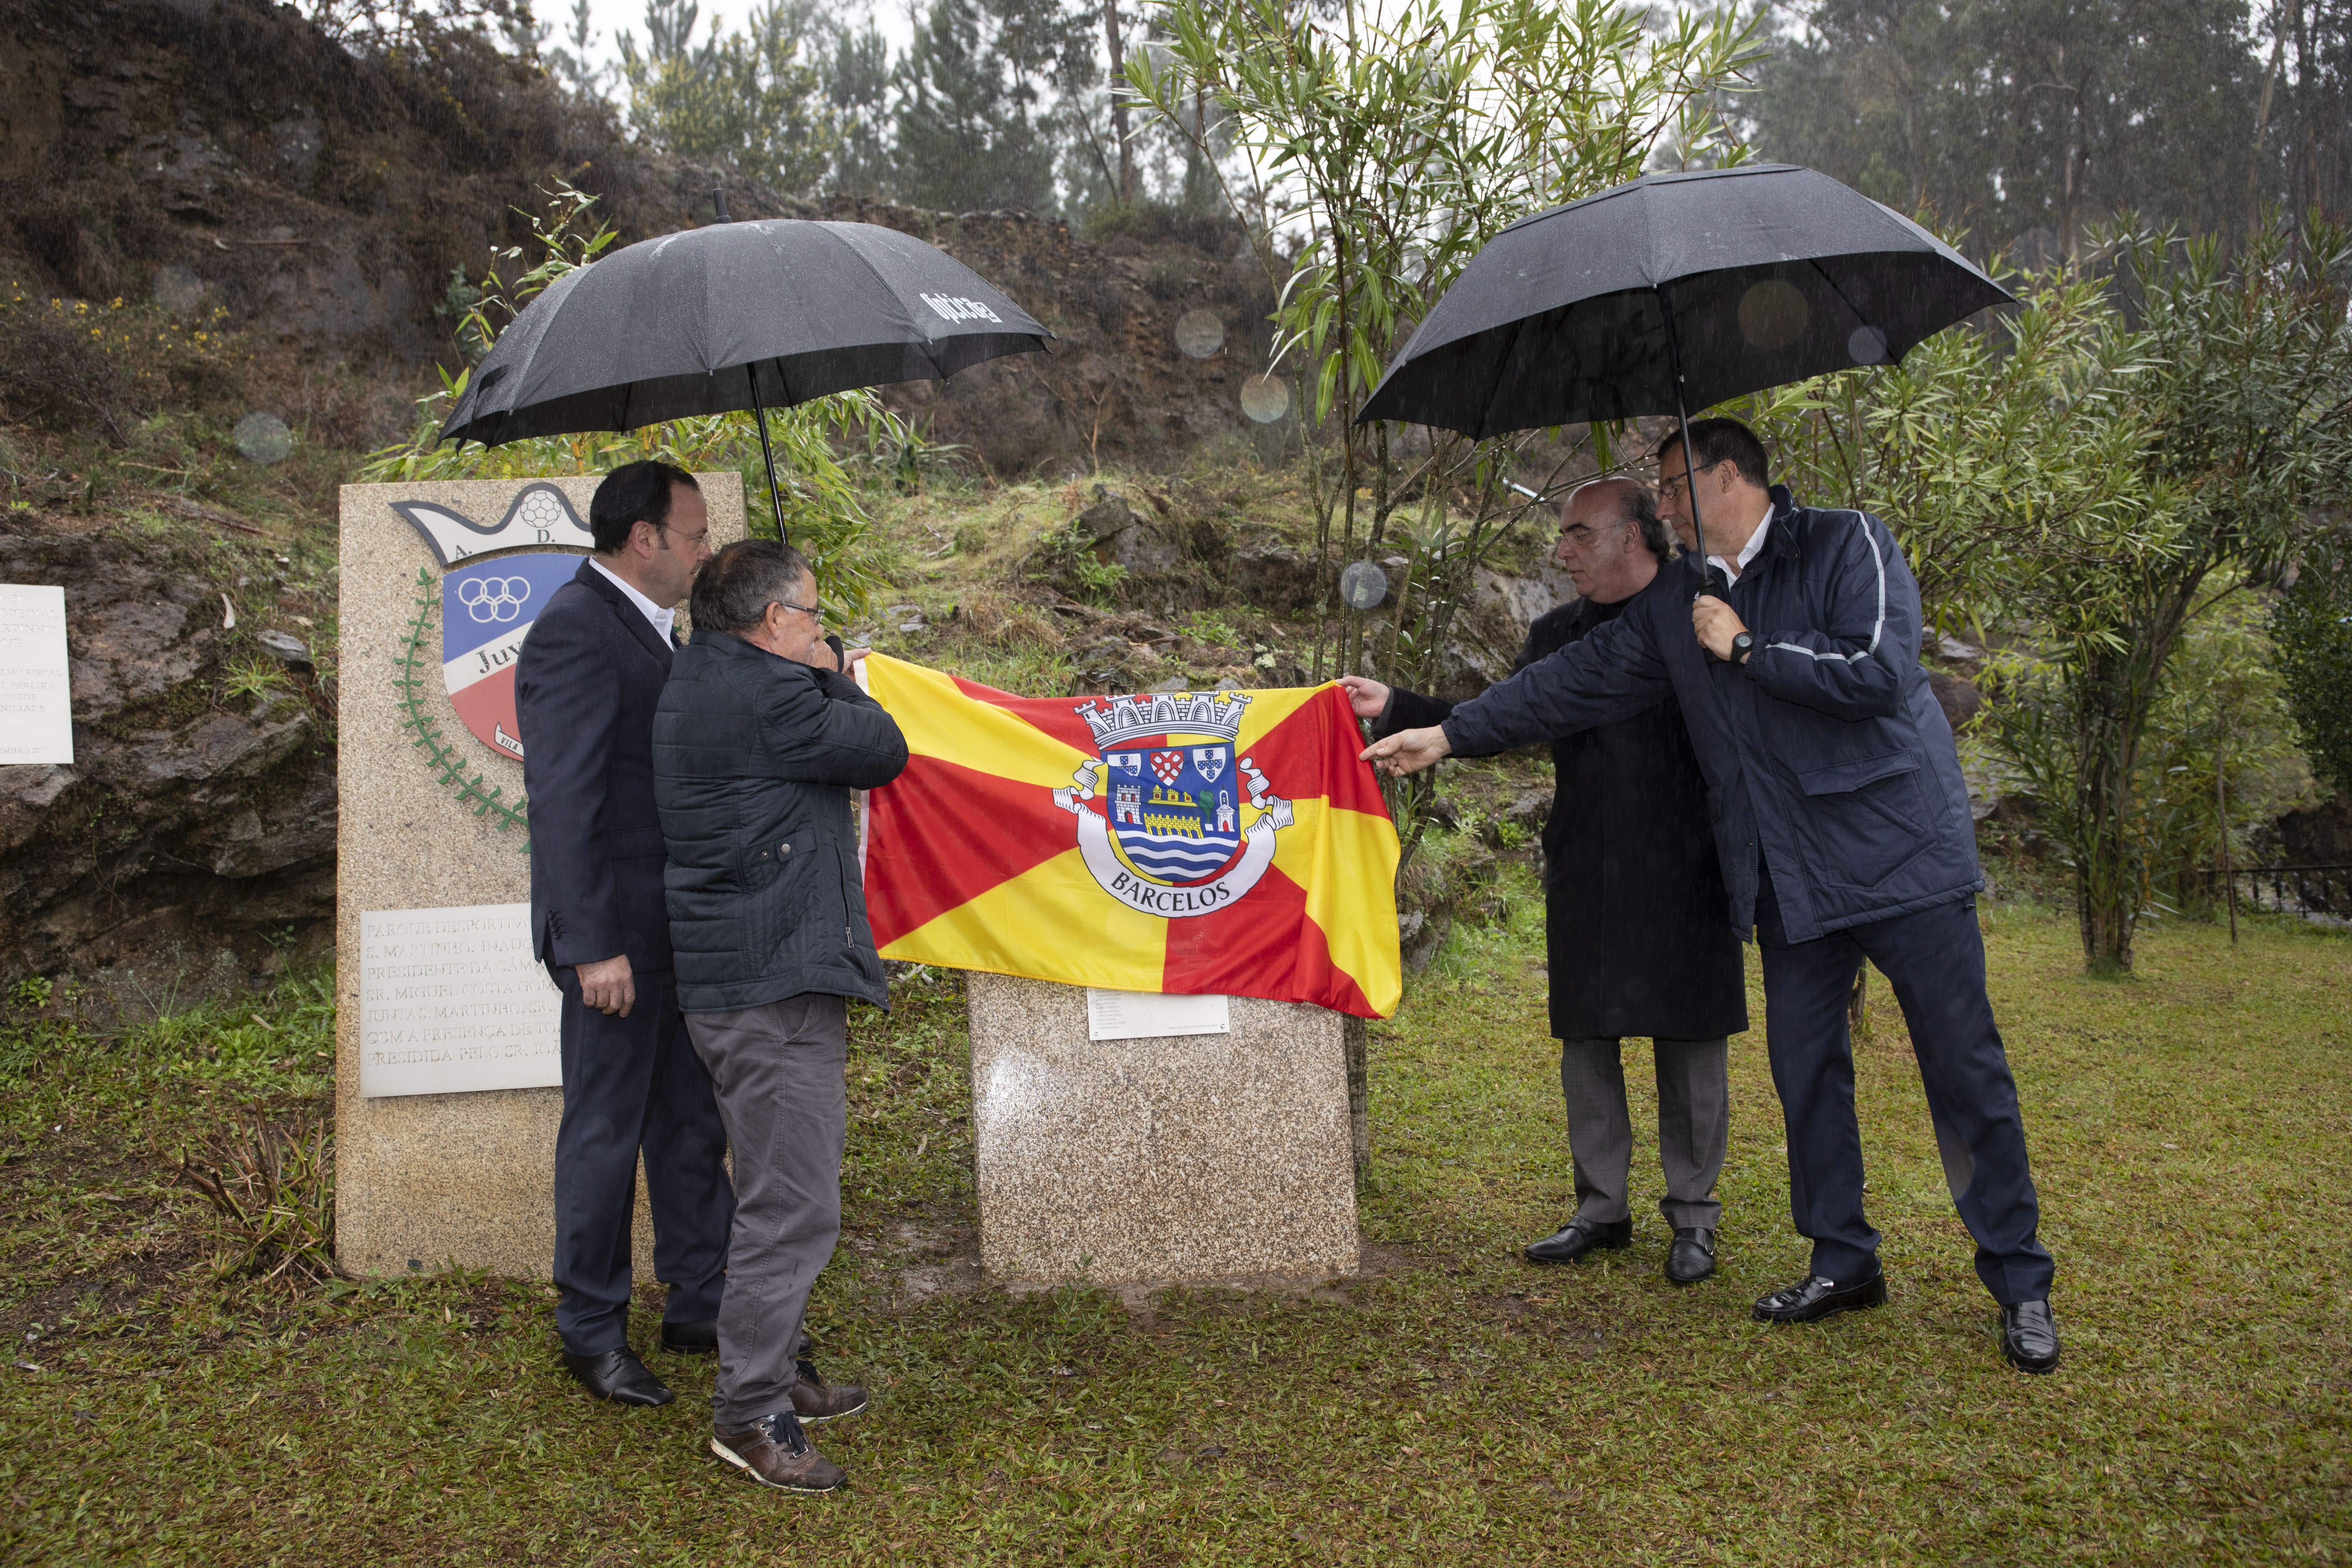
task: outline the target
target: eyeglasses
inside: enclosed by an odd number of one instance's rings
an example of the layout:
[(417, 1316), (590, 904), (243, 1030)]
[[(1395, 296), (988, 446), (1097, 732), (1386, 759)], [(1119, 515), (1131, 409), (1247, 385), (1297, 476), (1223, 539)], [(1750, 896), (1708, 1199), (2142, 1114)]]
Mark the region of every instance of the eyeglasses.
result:
[(810, 615), (813, 619), (822, 620), (821, 611), (817, 608), (782, 600), (775, 600), (769, 603), (791, 610), (796, 610)]
[[(1662, 498), (1673, 495), (1679, 489), (1686, 489), (1690, 476), (1685, 474), (1662, 479), (1658, 488)], [(1729, 459), (1719, 459), (1701, 467), (1696, 472), (1704, 473)]]

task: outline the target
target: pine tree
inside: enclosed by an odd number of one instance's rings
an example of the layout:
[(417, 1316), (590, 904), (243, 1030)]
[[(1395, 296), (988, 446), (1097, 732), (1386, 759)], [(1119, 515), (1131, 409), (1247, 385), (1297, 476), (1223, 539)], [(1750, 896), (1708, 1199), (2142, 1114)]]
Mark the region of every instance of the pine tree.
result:
[[(920, 205), (949, 210), (1003, 208), (1045, 212), (1054, 206), (1054, 148), (1007, 78), (1006, 59), (996, 52), (989, 16), (978, 0), (934, 0), (899, 70), (900, 96), (895, 117), (897, 184), (908, 199)], [(1017, 41), (1016, 83), (1038, 58), (1026, 40)]]
[(2242, 227), (2263, 64), (2250, 46), (2246, 0), (1809, 0), (1791, 8), (1801, 26), (1764, 71), (1751, 105), (1757, 145), (1768, 156), (1817, 167), (1904, 211), (1926, 205), (1996, 247), (2039, 228), (2042, 247), (2074, 252), (2087, 229), (2125, 210), (2202, 231)]
[(893, 74), (887, 40), (870, 24), (861, 32), (838, 28), (824, 65), (824, 92), (839, 137), (828, 185), (835, 192), (887, 198), (898, 194), (894, 149), (890, 141)]
[(676, 153), (727, 161), (751, 177), (791, 193), (813, 189), (833, 162), (836, 135), (818, 70), (802, 57), (815, 27), (813, 0), (777, 0), (750, 14), (747, 31), (694, 41), (699, 9), (691, 0), (647, 0), (646, 49), (641, 55), (631, 34), (621, 33), (622, 73), (630, 87), (630, 122), (643, 139)]

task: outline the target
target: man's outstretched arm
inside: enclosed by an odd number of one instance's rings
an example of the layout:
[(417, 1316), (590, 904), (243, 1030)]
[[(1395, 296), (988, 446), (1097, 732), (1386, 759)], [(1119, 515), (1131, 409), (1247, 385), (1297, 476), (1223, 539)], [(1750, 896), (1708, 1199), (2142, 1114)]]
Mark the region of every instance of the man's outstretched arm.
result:
[(1641, 713), (1672, 695), (1667, 666), (1655, 647), (1649, 617), (1640, 606), (1454, 709), (1440, 725), (1401, 731), (1370, 746), (1360, 754), (1394, 776), (1416, 772), (1450, 754), (1485, 755), (1565, 736)]

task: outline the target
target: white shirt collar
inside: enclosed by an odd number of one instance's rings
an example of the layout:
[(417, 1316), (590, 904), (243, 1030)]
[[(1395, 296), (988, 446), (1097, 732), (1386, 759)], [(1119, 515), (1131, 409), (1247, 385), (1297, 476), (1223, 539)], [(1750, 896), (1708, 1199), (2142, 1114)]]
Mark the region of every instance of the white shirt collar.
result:
[(589, 563), (610, 581), (617, 585), (642, 614), (665, 643), (671, 640), (676, 616), (674, 608), (658, 606), (633, 585), (592, 556)]
[(1767, 540), (1777, 506), (1769, 505), (1766, 513), (1738, 553), (1735, 563), (1728, 563), (1721, 555), (1709, 555), (1710, 565), (1725, 569), (1727, 575), (1736, 581), (1760, 552)]

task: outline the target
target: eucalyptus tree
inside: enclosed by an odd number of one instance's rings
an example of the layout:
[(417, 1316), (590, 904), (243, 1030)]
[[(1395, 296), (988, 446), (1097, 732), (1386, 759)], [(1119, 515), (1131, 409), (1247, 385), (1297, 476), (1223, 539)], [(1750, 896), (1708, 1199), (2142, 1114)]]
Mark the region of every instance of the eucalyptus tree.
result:
[[(1272, 365), (1299, 381), (1316, 524), (1318, 628), (1312, 657), (1316, 677), (1366, 668), (1407, 682), (1430, 676), (1477, 566), (1528, 504), (1512, 487), (1516, 461), (1530, 437), (1479, 440), (1381, 421), (1359, 428), (1355, 416), (1412, 328), (1488, 238), (1515, 219), (1635, 177), (1663, 147), (1687, 160), (1736, 161), (1741, 152), (1717, 112), (1717, 96), (1760, 56), (1753, 26), (1724, 12), (1666, 15), (1613, 0), (1406, 0), (1378, 16), (1279, 0), (1165, 0), (1154, 16), (1160, 41), (1126, 59), (1130, 98), (1166, 132), (1187, 140), (1251, 232), (1257, 258), (1278, 293)], [(1337, 569), (1348, 557), (1403, 547), (1412, 563), (1383, 634), (1333, 619)]]

